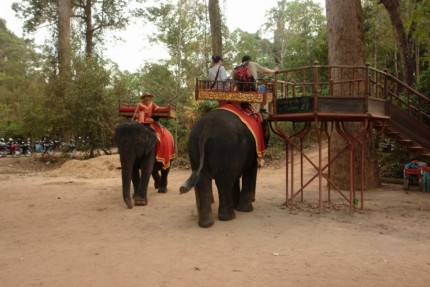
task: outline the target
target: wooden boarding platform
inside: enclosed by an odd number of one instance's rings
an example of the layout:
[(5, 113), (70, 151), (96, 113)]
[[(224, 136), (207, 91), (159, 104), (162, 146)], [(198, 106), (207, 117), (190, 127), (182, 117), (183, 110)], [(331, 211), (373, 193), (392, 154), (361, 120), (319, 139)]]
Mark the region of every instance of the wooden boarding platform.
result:
[(331, 121), (335, 120), (354, 121), (362, 121), (365, 119), (380, 119), (385, 120), (387, 117), (383, 108), (377, 107), (382, 103), (377, 100), (370, 110), (367, 107), (368, 99), (361, 97), (334, 97), (318, 95), (317, 97), (306, 96), (286, 98), (281, 98), (274, 101), (273, 107), (269, 113), (272, 120), (279, 121), (283, 121), (300, 122), (314, 120), (317, 118), (320, 120)]
[[(375, 139), (384, 129), (380, 129), (379, 134), (371, 133), (374, 122), (387, 123), (390, 119), (386, 111), (386, 101), (381, 93), (379, 84), (370, 83), (371, 78), (366, 67), (328, 66), (316, 65), (281, 71), (276, 74), (274, 84), (274, 101), (269, 106), (269, 120), (275, 124), (274, 132), (286, 142), (286, 200), (285, 204), (293, 206), (295, 198), (299, 197), (303, 202), (303, 194), (313, 180), (318, 180), (319, 213), (323, 212), (323, 197), (330, 203), (332, 190), (336, 192), (349, 203), (350, 213), (357, 208), (363, 209), (363, 175), (356, 174), (356, 164), (362, 171), (364, 167), (364, 157), (359, 162), (349, 161), (349, 191), (342, 190), (335, 185), (331, 179), (330, 167), (334, 160), (342, 154), (349, 154), (349, 158), (353, 158), (353, 154), (359, 149), (363, 155), (364, 147)], [(318, 145), (319, 153), (318, 160), (312, 161), (305, 153), (303, 149), (303, 141), (313, 133)], [(330, 153), (331, 136), (334, 131), (345, 140), (345, 144), (336, 155)], [(294, 161), (295, 153), (299, 155), (301, 164), (300, 175), (301, 179), (298, 185), (294, 179)], [(309, 179), (303, 179), (303, 163), (312, 165), (315, 169), (315, 175)], [(284, 121), (293, 123), (302, 122), (301, 128), (290, 131), (285, 130), (279, 123)], [(347, 122), (361, 123), (361, 128), (353, 134), (345, 127)], [(322, 161), (322, 144), (328, 144), (329, 158), (327, 162)], [(361, 184), (361, 188), (357, 196), (356, 177)], [(327, 186), (327, 195), (323, 196), (323, 186)]]

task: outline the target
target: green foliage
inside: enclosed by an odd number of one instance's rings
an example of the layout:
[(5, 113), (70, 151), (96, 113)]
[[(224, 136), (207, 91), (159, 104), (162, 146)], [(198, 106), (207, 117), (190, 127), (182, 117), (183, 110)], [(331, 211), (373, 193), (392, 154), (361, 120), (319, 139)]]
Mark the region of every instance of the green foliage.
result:
[(33, 44), (29, 41), (21, 39), (16, 36), (6, 28), (4, 20), (0, 19), (0, 60), (0, 94), (0, 133), (7, 134), (12, 137), (20, 136), (31, 137), (33, 130), (38, 131), (35, 127), (41, 118), (41, 114), (37, 112), (41, 107), (39, 100), (45, 83), (40, 69), (42, 56), (34, 51)]
[(374, 1), (368, 0), (363, 3), (364, 24), (367, 62), (372, 66), (381, 69), (387, 68), (392, 71), (394, 71), (395, 61), (395, 55), (397, 50), (393, 43), (395, 43), (394, 35), (392, 31), (390, 20), (387, 11), (381, 5), (377, 5)]
[(154, 101), (159, 105), (175, 104), (181, 100), (177, 93), (174, 76), (167, 65), (153, 64), (149, 64), (142, 69), (139, 76), (140, 81), (139, 84), (140, 85), (139, 89), (141, 93), (148, 91), (149, 92), (154, 95)]
[(392, 142), (392, 150), (388, 152), (383, 152), (379, 151), (377, 152), (378, 162), (380, 169), (380, 176), (388, 178), (403, 178), (403, 171), (404, 165), (410, 161), (407, 150), (400, 146)]
[[(387, 69), (392, 74), (398, 77), (402, 74), (400, 59), (398, 44), (396, 41), (393, 25), (387, 12), (383, 5), (379, 1), (371, 0), (363, 0), (362, 3), (363, 8), (364, 20), (367, 61), (372, 66), (381, 69)], [(428, 36), (430, 13), (430, 2), (413, 0), (412, 1), (400, 0), (400, 19), (396, 19), (399, 23), (403, 23), (405, 35), (409, 38), (409, 43), (411, 50), (410, 61), (415, 63), (415, 66), (422, 70), (426, 70), (429, 66), (430, 44), (430, 39)], [(416, 75), (419, 75), (419, 70), (416, 70)]]
[(0, 104), (0, 119), (2, 119), (4, 120), (0, 120), (0, 137), (4, 137), (5, 132), (7, 128), (7, 121), (5, 120), (4, 119), (7, 119), (10, 112), (10, 110), (8, 106), (4, 104)]
[(196, 111), (201, 115), (210, 111), (218, 107), (219, 105), (220, 104), (216, 101), (212, 101), (206, 100), (204, 101), (200, 101), (196, 107)]
[(13, 3), (12, 8), (15, 12), (25, 19), (23, 27), (26, 32), (31, 33), (37, 31), (38, 27), (39, 27), (46, 23), (51, 24), (55, 23), (57, 19), (57, 0), (24, 0)]
[[(151, 92), (158, 105), (176, 104), (178, 121), (160, 120), (176, 137), (180, 156), (186, 153), (189, 131), (196, 118), (217, 106), (217, 102), (203, 101), (196, 104), (193, 99), (195, 79), (205, 77), (210, 66), (211, 37), (205, 1), (196, 0), (173, 1), (169, 0), (153, 1), (152, 6), (144, 5), (145, 9), (136, 14), (149, 24), (154, 25), (156, 29), (149, 41), (160, 43), (168, 48), (170, 59), (164, 62), (153, 63), (147, 62), (142, 70), (135, 73), (121, 72), (94, 55), (92, 59), (79, 58), (75, 54), (84, 54), (82, 47), (88, 41), (84, 36), (88, 31), (84, 18), (84, 10), (79, 1), (74, 1), (72, 25), (73, 33), (72, 46), (75, 53), (69, 91), (64, 97), (63, 83), (59, 82), (56, 45), (57, 0), (25, 0), (16, 2), (13, 7), (23, 17), (25, 32), (35, 32), (40, 26), (50, 27), (52, 34), (51, 45), (43, 50), (44, 59), (35, 52), (31, 42), (18, 38), (7, 30), (4, 21), (0, 20), (0, 59), (8, 59), (0, 62), (0, 135), (20, 135), (24, 137), (89, 137), (92, 149), (110, 146), (114, 125), (118, 121), (117, 100), (139, 101), (139, 95), (145, 91)], [(223, 54), (225, 67), (229, 71), (240, 62), (243, 55), (247, 54), (264, 66), (271, 68), (275, 67), (275, 51), (281, 51), (280, 69), (312, 64), (316, 60), (321, 64), (327, 64), (327, 30), (322, 8), (311, 0), (279, 0), (277, 6), (266, 15), (267, 22), (258, 33), (249, 33), (239, 30), (231, 31), (223, 25)], [(391, 73), (398, 69), (398, 57), (389, 17), (383, 7), (373, 0), (362, 1), (365, 19), (367, 57), (372, 66), (388, 68)], [(402, 16), (410, 16), (405, 21), (407, 29), (411, 29), (419, 54), (417, 67), (422, 71), (416, 86), (419, 91), (428, 96), (430, 78), (428, 70), (429, 48), (428, 27), (429, 1), (402, 1)], [(131, 9), (126, 5), (137, 2), (147, 4), (145, 0), (127, 1), (92, 1), (92, 21), (95, 34), (91, 40), (95, 47), (102, 48), (104, 33), (108, 30), (123, 29), (128, 23)], [(284, 141), (272, 134), (268, 155), (275, 157), (284, 149)], [(276, 37), (279, 42), (275, 48), (275, 30), (280, 32)], [(287, 130), (293, 132), (293, 127), (285, 122)]]
[[(71, 1), (72, 27), (75, 31), (74, 35), (75, 39), (74, 43), (75, 49), (79, 50), (83, 43), (84, 47), (81, 51), (92, 51), (94, 46), (98, 44), (101, 49), (107, 31), (121, 30), (125, 28), (129, 22), (132, 13), (128, 9), (129, 1), (125, 0), (93, 0), (89, 1)], [(24, 19), (24, 31), (28, 33), (33, 33), (42, 27), (47, 27), (51, 30), (54, 40), (58, 35), (57, 23), (58, 19), (58, 0), (24, 0), (13, 3), (12, 9)]]
[(421, 73), (417, 81), (416, 87), (417, 91), (418, 91), (429, 98), (430, 98), (430, 67), (429, 69)]
[[(430, 67), (429, 69), (421, 73), (417, 80), (416, 89), (425, 96), (429, 99), (430, 99)], [(428, 116), (430, 116), (430, 105), (429, 101), (423, 101), (421, 98), (420, 101), (417, 105), (421, 110), (421, 112), (425, 113), (428, 117), (423, 119), (423, 122), (428, 125), (430, 124)]]
[(406, 23), (407, 29), (411, 31), (416, 43), (424, 52), (421, 57), (421, 61), (425, 62), (427, 67), (429, 66), (430, 62), (430, 39), (429, 35), (430, 19), (430, 1), (410, 1), (411, 3), (407, 6), (410, 17), (407, 19)]
[[(284, 27), (284, 35), (282, 35), (282, 66), (286, 68), (310, 65), (316, 60), (322, 64), (327, 63), (327, 52), (326, 21), (324, 16), (322, 7), (311, 0), (296, 0), (291, 2), (281, 1), (282, 5), (269, 11), (269, 17), (265, 25), (266, 31), (273, 32), (275, 28), (279, 26)], [(281, 14), (279, 9), (284, 9)]]
[[(229, 60), (232, 64), (231, 69), (238, 65), (242, 62), (241, 60), (244, 55), (250, 55), (253, 60), (261, 62), (262, 60), (260, 51), (262, 40), (258, 33), (257, 34), (245, 32), (237, 29), (231, 35), (229, 44), (234, 47), (235, 51), (230, 57)], [(263, 65), (265, 63), (260, 63)]]
[(178, 90), (183, 87), (188, 88), (192, 91), (196, 77), (207, 74), (207, 65), (209, 57), (210, 45), (209, 36), (210, 32), (208, 18), (206, 15), (206, 6), (202, 1), (194, 0), (184, 0), (174, 4), (170, 1), (160, 1), (157, 6), (148, 7), (145, 11), (142, 12), (145, 20), (150, 22), (156, 26), (159, 30), (149, 40), (165, 44), (171, 57), (167, 62), (172, 68)]
[(40, 82), (32, 83), (28, 97), (26, 101), (26, 104), (22, 106), (20, 119), (22, 119), (23, 123), (21, 134), (26, 137), (35, 138), (40, 136), (46, 133), (46, 131), (44, 123), (47, 112), (44, 107), (45, 97), (43, 84)]
[(88, 139), (91, 150), (99, 148), (109, 148), (112, 144), (114, 130), (117, 112), (117, 104), (115, 101), (113, 93), (109, 92), (107, 88), (110, 83), (110, 75), (108, 71), (103, 68), (104, 64), (88, 58), (83, 59), (75, 59), (75, 63), (74, 68), (75, 72), (75, 76), (71, 91), (72, 100), (70, 104), (70, 110), (74, 112), (69, 115), (68, 123), (70, 128), (75, 134)]

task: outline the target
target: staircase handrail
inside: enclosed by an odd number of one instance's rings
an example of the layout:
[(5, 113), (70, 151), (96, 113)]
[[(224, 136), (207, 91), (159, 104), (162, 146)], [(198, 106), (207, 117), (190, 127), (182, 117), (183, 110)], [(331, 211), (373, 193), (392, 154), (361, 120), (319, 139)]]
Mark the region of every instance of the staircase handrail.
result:
[(375, 68), (369, 68), (369, 70), (379, 74), (378, 79), (383, 79), (383, 83), (376, 83), (383, 86), (383, 91), (384, 99), (408, 113), (411, 116), (426, 125), (430, 127), (430, 99), (424, 95), (400, 80), (386, 70), (382, 71)]

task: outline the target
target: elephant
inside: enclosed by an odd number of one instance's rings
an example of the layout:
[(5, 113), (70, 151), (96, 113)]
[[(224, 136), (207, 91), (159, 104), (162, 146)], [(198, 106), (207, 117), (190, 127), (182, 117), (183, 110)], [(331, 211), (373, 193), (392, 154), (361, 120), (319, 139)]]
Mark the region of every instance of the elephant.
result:
[[(218, 191), (219, 201), (218, 220), (227, 221), (235, 218), (235, 210), (243, 212), (250, 212), (254, 209), (252, 203), (255, 199), (256, 180), (258, 167), (256, 143), (252, 133), (236, 114), (220, 109), (215, 109), (203, 116), (193, 127), (189, 136), (188, 149), (192, 173), (185, 183), (180, 188), (180, 193), (186, 193), (194, 186), (199, 219), (198, 225), (205, 228), (214, 225), (211, 206), (213, 201), (212, 184), (214, 178)], [(242, 190), (240, 190), (240, 181), (242, 177)]]
[(130, 196), (130, 181), (132, 182), (134, 191), (133, 197), (135, 205), (147, 205), (148, 201), (147, 196), (147, 190), (151, 174), (154, 180), (154, 186), (160, 194), (167, 192), (167, 180), (170, 169), (170, 163), (168, 168), (163, 168), (163, 163), (156, 161), (156, 152), (157, 136), (155, 131), (150, 127), (134, 121), (126, 121), (117, 126), (115, 132), (115, 141), (118, 148), (118, 152), (120, 156), (122, 179), (122, 184), (123, 198), (128, 208), (132, 208), (133, 206)]

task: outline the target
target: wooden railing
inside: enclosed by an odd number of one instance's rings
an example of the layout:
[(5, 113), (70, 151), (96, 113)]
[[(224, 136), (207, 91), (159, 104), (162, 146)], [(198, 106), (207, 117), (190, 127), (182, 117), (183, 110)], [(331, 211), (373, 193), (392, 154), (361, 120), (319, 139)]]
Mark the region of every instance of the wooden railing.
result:
[[(135, 100), (119, 100), (118, 103), (118, 111), (120, 116), (127, 118), (131, 118), (133, 117), (135, 112), (136, 106), (139, 102)], [(176, 117), (176, 105), (172, 104), (168, 104), (168, 105), (160, 107), (159, 108), (159, 109), (153, 112), (152, 115), (153, 118), (168, 118), (175, 119)]]
[[(250, 83), (242, 83), (229, 80), (230, 81), (218, 81), (216, 82), (205, 79), (196, 79), (195, 94), (195, 100), (212, 100), (230, 102), (240, 102), (263, 103), (269, 103), (273, 101), (273, 80), (260, 79), (256, 82)], [(238, 90), (238, 84), (248, 85), (246, 87), (252, 88), (252, 90)]]
[(326, 97), (340, 98), (355, 97), (364, 99), (364, 113), (381, 113), (386, 112), (386, 102), (393, 104), (409, 114), (412, 117), (424, 124), (430, 127), (430, 99), (425, 96), (387, 72), (366, 66), (326, 65), (322, 65), (314, 64), (312, 65), (279, 71), (275, 76), (275, 88), (274, 92), (275, 106), (274, 113), (277, 114), (276, 105), (277, 100), (290, 98), (307, 96), (312, 98), (313, 111), (317, 112), (319, 107), (319, 99)]

